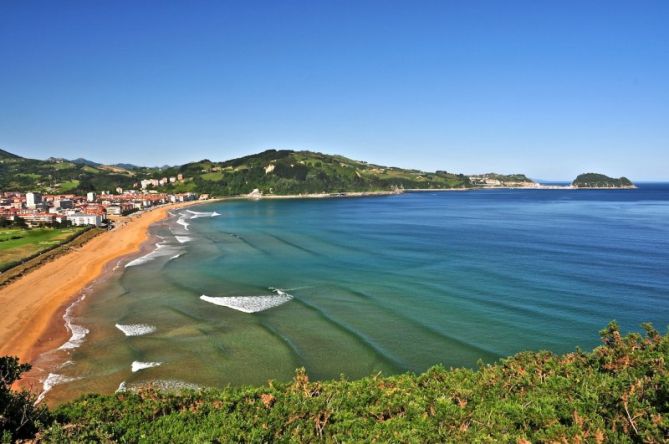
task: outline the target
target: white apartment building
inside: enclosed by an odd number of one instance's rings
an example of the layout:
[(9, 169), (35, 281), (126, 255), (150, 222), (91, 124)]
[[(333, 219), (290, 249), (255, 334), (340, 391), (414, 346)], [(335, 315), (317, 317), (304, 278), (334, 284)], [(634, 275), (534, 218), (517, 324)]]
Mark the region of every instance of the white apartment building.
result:
[(42, 203), (42, 195), (39, 193), (28, 192), (27, 194), (26, 192), (26, 206), (29, 208), (34, 209), (36, 208), (38, 204)]
[(74, 226), (79, 226), (92, 225), (96, 226), (100, 226), (102, 222), (102, 216), (96, 215), (92, 215), (79, 213), (75, 213), (75, 214), (68, 216), (68, 220), (70, 220)]
[(106, 207), (107, 213), (109, 215), (120, 215), (122, 214), (122, 210), (120, 206), (118, 205), (111, 205)]

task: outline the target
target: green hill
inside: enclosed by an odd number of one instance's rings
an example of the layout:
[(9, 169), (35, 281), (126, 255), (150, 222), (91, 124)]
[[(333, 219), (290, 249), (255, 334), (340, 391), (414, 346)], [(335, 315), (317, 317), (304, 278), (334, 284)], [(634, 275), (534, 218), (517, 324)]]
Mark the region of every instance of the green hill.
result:
[(20, 157), (16, 155), (0, 149), (0, 161), (7, 159), (15, 159)]
[(580, 174), (572, 183), (572, 186), (580, 188), (634, 188), (635, 186), (630, 180), (625, 177), (617, 178), (612, 178), (602, 174), (592, 173)]
[(99, 191), (112, 191), (117, 187), (128, 189), (141, 180), (150, 178), (159, 179), (183, 174), (185, 181), (157, 188), (166, 192), (185, 192), (189, 191), (221, 196), (245, 194), (257, 189), (266, 194), (288, 194), (391, 190), (397, 188), (466, 188), (472, 186), (466, 176), (439, 171), (434, 173), (375, 165), (338, 156), (305, 151), (269, 150), (261, 153), (222, 162), (213, 162), (207, 159), (179, 166), (159, 168), (108, 166), (84, 159), (69, 160), (54, 158), (43, 160), (27, 159), (4, 152), (4, 156), (0, 156), (0, 189), (8, 191), (40, 191), (53, 193)]
[[(669, 435), (669, 335), (663, 336), (647, 325), (645, 336), (634, 333), (623, 338), (614, 322), (601, 332), (603, 344), (590, 353), (576, 352), (560, 355), (544, 352), (524, 352), (491, 365), (482, 365), (476, 370), (435, 367), (420, 375), (372, 376), (358, 380), (310, 381), (304, 371), (298, 371), (292, 383), (269, 382), (266, 386), (168, 393), (151, 388), (107, 396), (90, 395), (58, 407), (55, 411), (33, 410), (30, 397), (10, 403), (3, 413), (0, 401), (0, 419), (4, 417), (6, 426), (0, 421), (0, 432), (28, 438), (36, 429), (43, 442), (460, 442), (496, 442), (517, 443), (540, 442), (593, 442), (666, 442)], [(10, 428), (16, 418), (24, 418), (25, 427), (15, 432)]]
[(50, 193), (84, 193), (90, 191), (114, 190), (118, 186), (125, 188), (131, 187), (137, 180), (131, 173), (120, 168), (111, 168), (100, 165), (95, 166), (84, 163), (52, 158), (47, 160), (28, 159), (3, 151), (0, 154), (0, 190), (7, 191), (38, 191)]
[(166, 186), (165, 191), (196, 191), (219, 196), (245, 194), (257, 189), (266, 194), (331, 193), (336, 192), (371, 191), (389, 191), (396, 188), (464, 188), (472, 186), (466, 176), (439, 171), (432, 173), (369, 164), (365, 162), (352, 160), (341, 156), (324, 154), (306, 151), (268, 150), (261, 153), (222, 162), (201, 161), (167, 169), (160, 174), (174, 175), (181, 172), (188, 180), (184, 183)]

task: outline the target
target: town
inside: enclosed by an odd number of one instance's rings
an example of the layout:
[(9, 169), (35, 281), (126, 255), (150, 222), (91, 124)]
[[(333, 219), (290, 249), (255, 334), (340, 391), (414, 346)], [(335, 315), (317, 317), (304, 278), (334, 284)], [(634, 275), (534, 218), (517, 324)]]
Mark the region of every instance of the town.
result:
[(10, 224), (30, 227), (45, 226), (63, 227), (72, 226), (78, 226), (113, 227), (113, 222), (115, 218), (164, 204), (209, 199), (207, 194), (185, 193), (174, 194), (160, 193), (154, 190), (146, 191), (143, 183), (143, 190), (124, 190), (118, 187), (114, 193), (106, 191), (100, 193), (88, 192), (85, 196), (72, 194), (44, 194), (36, 192), (0, 192), (0, 221), (3, 225)]

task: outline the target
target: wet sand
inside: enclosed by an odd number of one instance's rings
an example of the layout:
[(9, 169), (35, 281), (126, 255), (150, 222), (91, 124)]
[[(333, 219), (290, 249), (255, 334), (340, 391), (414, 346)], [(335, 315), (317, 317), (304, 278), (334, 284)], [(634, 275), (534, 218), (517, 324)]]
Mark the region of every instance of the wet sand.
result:
[(143, 244), (149, 237), (148, 226), (165, 218), (170, 210), (203, 202), (196, 201), (169, 205), (146, 211), (140, 215), (128, 218), (115, 229), (97, 236), (78, 249), (55, 259), (0, 290), (0, 304), (2, 311), (0, 318), (0, 355), (18, 356), (22, 362), (31, 362), (42, 352), (56, 347), (68, 340), (69, 334), (63, 323), (62, 316), (66, 308), (87, 286), (101, 275), (109, 263), (115, 259), (138, 252)]

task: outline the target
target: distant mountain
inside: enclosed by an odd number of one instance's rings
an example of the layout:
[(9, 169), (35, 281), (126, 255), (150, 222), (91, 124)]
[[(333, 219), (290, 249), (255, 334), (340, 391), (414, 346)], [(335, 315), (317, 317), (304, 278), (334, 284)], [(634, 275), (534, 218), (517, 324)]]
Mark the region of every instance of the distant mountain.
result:
[(0, 159), (19, 159), (20, 157), (20, 156), (10, 153), (1, 149), (0, 150)]
[(83, 193), (91, 191), (113, 190), (117, 187), (130, 188), (138, 179), (126, 170), (100, 165), (94, 166), (94, 162), (79, 163), (61, 158), (50, 158), (46, 160), (41, 160), (24, 158), (5, 151), (0, 151), (0, 191), (39, 191), (49, 193)]
[(587, 173), (579, 175), (572, 183), (572, 186), (579, 188), (637, 188), (630, 180), (625, 177), (616, 178), (612, 178), (602, 174), (594, 173)]
[(111, 165), (112, 166), (125, 169), (127, 170), (131, 170), (143, 168), (143, 167), (136, 165), (128, 163), (118, 163)]
[(83, 158), (77, 158), (69, 161), (76, 164), (86, 165), (94, 167), (98, 167), (103, 165), (102, 164)]

